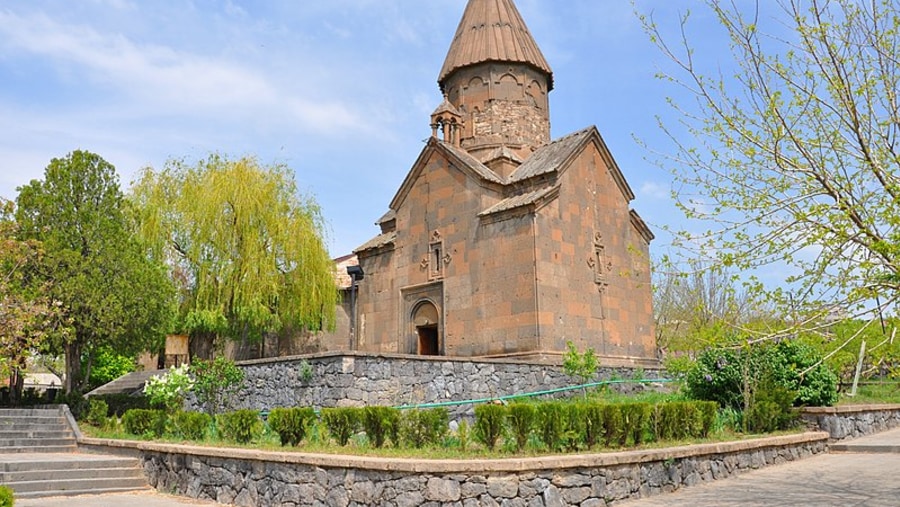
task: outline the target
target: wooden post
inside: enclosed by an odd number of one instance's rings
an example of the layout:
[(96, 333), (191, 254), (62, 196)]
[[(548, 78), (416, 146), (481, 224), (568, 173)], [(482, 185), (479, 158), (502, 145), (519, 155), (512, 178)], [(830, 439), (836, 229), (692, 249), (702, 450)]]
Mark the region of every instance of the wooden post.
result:
[(854, 379), (851, 391), (850, 396), (855, 396), (857, 392), (858, 383), (863, 363), (866, 345), (865, 340), (862, 340), (861, 345), (858, 361), (854, 377)]

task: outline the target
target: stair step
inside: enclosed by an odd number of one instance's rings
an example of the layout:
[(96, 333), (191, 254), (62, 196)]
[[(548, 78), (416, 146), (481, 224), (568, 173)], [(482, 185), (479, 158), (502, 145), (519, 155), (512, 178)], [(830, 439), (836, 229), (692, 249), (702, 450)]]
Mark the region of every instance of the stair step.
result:
[(0, 454), (12, 454), (35, 453), (71, 453), (77, 451), (77, 446), (73, 439), (71, 445), (37, 445), (25, 447), (0, 447)]
[(54, 431), (64, 431), (70, 429), (68, 424), (61, 421), (53, 424), (37, 423), (22, 419), (24, 420), (13, 422), (6, 422), (0, 421), (0, 431), (22, 431), (31, 430)]
[(72, 490), (57, 490), (38, 492), (34, 492), (16, 493), (15, 497), (18, 499), (29, 499), (68, 496), (97, 495), (149, 490), (152, 489), (147, 485), (139, 487), (109, 488), (100, 489)]
[(9, 472), (0, 472), (0, 484), (4, 484), (35, 481), (50, 481), (84, 479), (96, 479), (100, 478), (113, 479), (127, 478), (138, 479), (143, 479), (143, 473), (138, 467), (98, 468), (43, 469)]
[(76, 443), (74, 437), (70, 437), (68, 438), (24, 438), (0, 439), (0, 448), (5, 447), (19, 447), (42, 446), (51, 446), (68, 445)]
[(54, 454), (34, 454), (30, 456), (11, 458), (5, 462), (0, 461), (0, 472), (22, 472), (46, 470), (59, 470), (133, 468), (140, 471), (140, 461), (136, 458), (91, 454), (68, 454), (64, 455)]
[(70, 491), (74, 490), (83, 491), (92, 491), (114, 488), (122, 489), (123, 488), (142, 488), (148, 486), (147, 479), (143, 477), (110, 479), (102, 478), (50, 480), (11, 482), (4, 484), (12, 489), (18, 498), (23, 493), (33, 493), (55, 491)]
[(33, 424), (66, 424), (66, 420), (57, 414), (50, 416), (30, 416), (26, 415), (12, 416), (7, 416), (0, 414), (0, 425), (6, 425), (27, 422)]
[(51, 430), (35, 429), (37, 430), (0, 430), (0, 440), (13, 439), (36, 438), (47, 439), (74, 438), (72, 431), (67, 429)]
[(0, 409), (0, 419), (19, 418), (29, 418), (52, 419), (56, 419), (64, 417), (61, 409)]

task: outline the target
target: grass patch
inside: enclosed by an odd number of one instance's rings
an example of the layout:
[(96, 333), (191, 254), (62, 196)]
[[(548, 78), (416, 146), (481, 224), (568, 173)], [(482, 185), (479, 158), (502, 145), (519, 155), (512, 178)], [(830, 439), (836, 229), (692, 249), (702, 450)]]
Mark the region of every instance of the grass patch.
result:
[(859, 383), (856, 396), (849, 396), (849, 385), (841, 394), (838, 405), (880, 404), (900, 404), (900, 381), (864, 381)]

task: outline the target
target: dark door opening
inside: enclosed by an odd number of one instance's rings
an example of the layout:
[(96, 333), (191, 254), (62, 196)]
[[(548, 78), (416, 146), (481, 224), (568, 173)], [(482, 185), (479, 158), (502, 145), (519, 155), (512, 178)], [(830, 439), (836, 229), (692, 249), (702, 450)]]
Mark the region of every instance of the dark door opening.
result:
[(439, 344), (438, 330), (437, 326), (422, 326), (416, 328), (418, 335), (418, 354), (425, 356), (435, 356), (440, 355)]

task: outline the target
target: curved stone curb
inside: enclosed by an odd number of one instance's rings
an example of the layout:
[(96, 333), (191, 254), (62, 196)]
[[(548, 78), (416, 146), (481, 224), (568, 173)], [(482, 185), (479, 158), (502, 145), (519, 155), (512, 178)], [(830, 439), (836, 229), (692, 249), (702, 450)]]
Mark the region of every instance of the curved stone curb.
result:
[(84, 438), (80, 441), (82, 445), (134, 450), (157, 453), (304, 465), (333, 468), (349, 468), (365, 470), (422, 473), (460, 473), (523, 472), (554, 469), (589, 468), (600, 468), (713, 455), (722, 455), (819, 442), (827, 442), (828, 434), (824, 432), (807, 432), (798, 434), (758, 438), (737, 441), (619, 452), (499, 459), (476, 459), (460, 460), (389, 458), (361, 456), (265, 451), (237, 448), (193, 446), (136, 441)]

